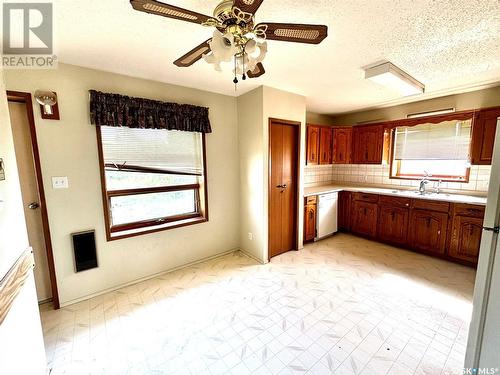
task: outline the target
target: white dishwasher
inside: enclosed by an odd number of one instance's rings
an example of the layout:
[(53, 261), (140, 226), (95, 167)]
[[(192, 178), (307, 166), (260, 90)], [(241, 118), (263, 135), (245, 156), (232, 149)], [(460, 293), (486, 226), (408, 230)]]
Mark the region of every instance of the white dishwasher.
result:
[(317, 225), (317, 236), (314, 240), (318, 240), (329, 236), (338, 231), (337, 219), (338, 199), (338, 192), (333, 192), (335, 193), (330, 193), (318, 195)]

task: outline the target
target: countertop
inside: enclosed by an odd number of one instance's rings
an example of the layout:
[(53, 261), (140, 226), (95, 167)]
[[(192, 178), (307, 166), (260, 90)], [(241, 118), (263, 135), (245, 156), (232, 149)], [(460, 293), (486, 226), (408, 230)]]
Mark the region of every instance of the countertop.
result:
[(461, 203), (481, 205), (485, 206), (487, 200), (486, 196), (478, 196), (458, 194), (440, 193), (439, 194), (431, 193), (425, 195), (421, 195), (415, 190), (409, 190), (384, 188), (357, 186), (343, 185), (320, 185), (322, 186), (306, 187), (304, 190), (304, 197), (323, 194), (327, 193), (344, 191), (370, 193), (382, 195), (397, 196), (417, 199), (434, 200), (456, 203)]

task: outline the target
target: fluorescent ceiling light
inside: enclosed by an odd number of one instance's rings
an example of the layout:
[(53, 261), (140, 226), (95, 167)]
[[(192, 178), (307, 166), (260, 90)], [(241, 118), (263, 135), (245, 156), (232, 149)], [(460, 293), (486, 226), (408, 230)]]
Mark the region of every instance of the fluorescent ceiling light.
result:
[(420, 94), (424, 93), (425, 86), (421, 83), (391, 63), (389, 61), (381, 64), (367, 68), (365, 68), (365, 78), (384, 86), (388, 87), (397, 91), (402, 95), (405, 96)]
[(439, 115), (444, 114), (453, 113), (455, 112), (455, 108), (446, 108), (448, 109), (443, 109), (434, 111), (417, 113), (408, 114), (407, 117), (408, 118), (417, 118), (429, 116)]

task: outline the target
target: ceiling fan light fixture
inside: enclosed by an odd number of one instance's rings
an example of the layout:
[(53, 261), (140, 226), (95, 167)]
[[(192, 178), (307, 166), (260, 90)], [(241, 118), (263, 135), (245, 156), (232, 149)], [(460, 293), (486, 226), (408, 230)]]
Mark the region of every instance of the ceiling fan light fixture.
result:
[(420, 82), (390, 62), (384, 62), (384, 63), (371, 67), (365, 68), (365, 79), (368, 79), (380, 85), (382, 85), (392, 89), (398, 92), (403, 96), (409, 96), (425, 93), (425, 86)]

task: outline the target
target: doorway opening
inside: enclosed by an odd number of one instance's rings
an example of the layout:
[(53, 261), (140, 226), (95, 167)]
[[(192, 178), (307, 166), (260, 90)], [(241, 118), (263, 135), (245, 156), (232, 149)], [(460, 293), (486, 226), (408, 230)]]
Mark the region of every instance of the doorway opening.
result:
[(26, 223), (30, 245), (33, 249), (35, 264), (34, 274), (37, 296), (39, 303), (51, 301), (55, 309), (60, 308), (56, 279), (52, 246), (41, 168), (33, 111), (33, 105), (30, 93), (7, 91), (8, 102), (18, 170), (20, 182)]
[(268, 218), (269, 224), (268, 249), (268, 258), (293, 250), (298, 250), (298, 213), (299, 191), (298, 187), (299, 175), (300, 135), (300, 122), (296, 122), (270, 118), (269, 123), (269, 185)]

